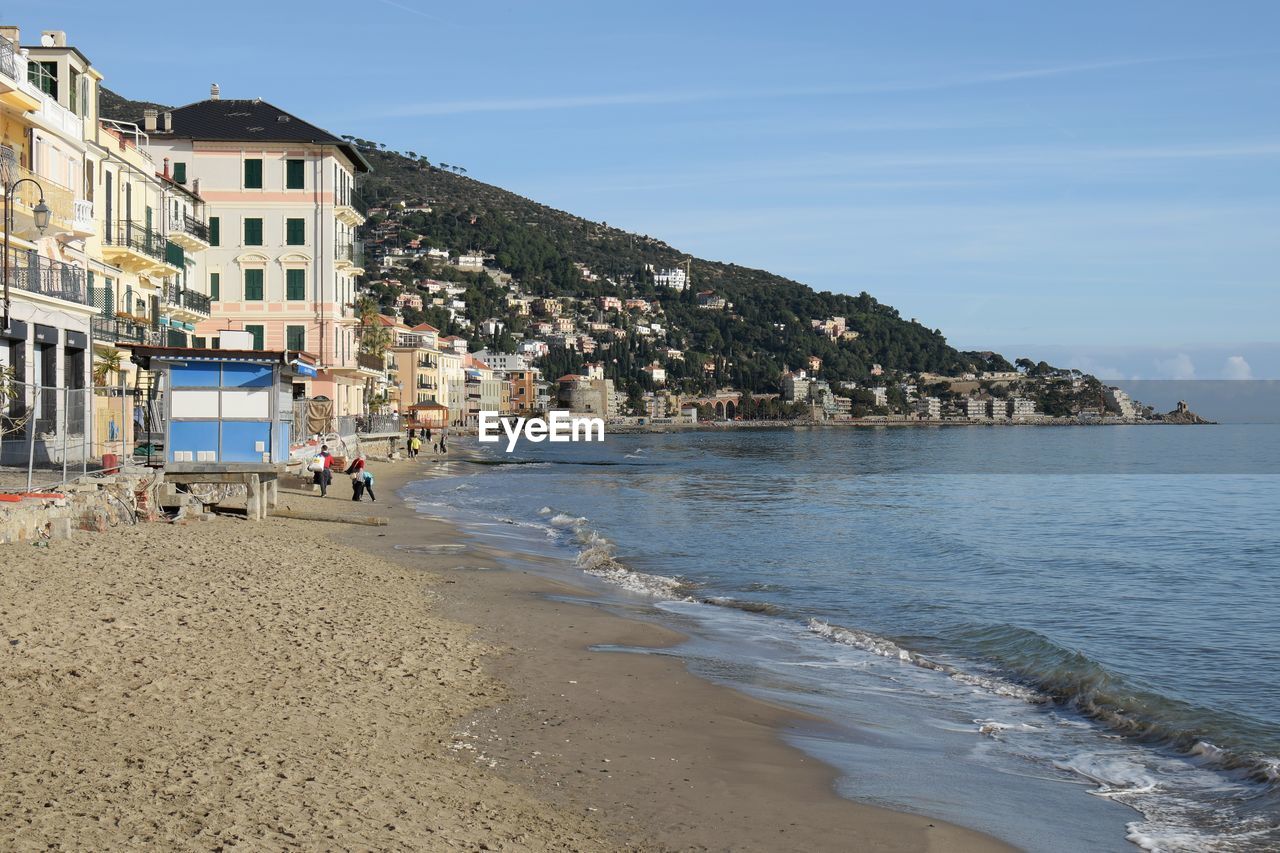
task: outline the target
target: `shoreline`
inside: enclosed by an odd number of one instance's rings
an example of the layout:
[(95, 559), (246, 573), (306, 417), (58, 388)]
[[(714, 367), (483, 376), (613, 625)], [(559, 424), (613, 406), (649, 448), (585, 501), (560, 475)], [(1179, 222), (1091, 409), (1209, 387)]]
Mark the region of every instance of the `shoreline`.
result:
[[(592, 601), (596, 594), (587, 587), (507, 565), (533, 560), (483, 545), (445, 520), (424, 516), (398, 501), (391, 520), (439, 525), (462, 550), (428, 561), (466, 567), (449, 569), (458, 579), (445, 593), (452, 612), (474, 625), (485, 643), (506, 648), (493, 662), (500, 681), (514, 689), (517, 697), (476, 716), (476, 730), (487, 731), (486, 755), (501, 755), (500, 770), (552, 801), (596, 815), (622, 842), (639, 848), (712, 850), (843, 849), (980, 851), (1016, 849), (984, 833), (932, 818), (850, 800), (836, 793), (837, 770), (784, 741), (784, 732), (800, 725), (824, 725), (828, 721), (767, 702), (696, 676), (675, 656), (629, 653), (625, 650), (666, 648), (683, 642), (684, 634), (652, 622), (613, 615)], [(394, 549), (417, 537), (392, 533), (364, 537), (372, 551), (395, 560), (413, 552)], [(386, 480), (399, 490), (417, 477), (398, 467)], [(583, 780), (585, 790), (565, 781)]]
[[(694, 676), (672, 656), (596, 651), (596, 647), (659, 648), (680, 642), (681, 635), (651, 623), (624, 619), (588, 603), (589, 591), (505, 566), (511, 555), (481, 545), (448, 523), (418, 515), (397, 493), (431, 462), (371, 463), (381, 500), (359, 511), (388, 517), (387, 527), (272, 518), (258, 524), (226, 517), (183, 525), (141, 524), (49, 544), (0, 573), (0, 599), (6, 602), (0, 653), (0, 706), (9, 736), (0, 749), (10, 779), (0, 813), (0, 847), (60, 846), (105, 849), (207, 849), (229, 844), (376, 849), (715, 850), (839, 849), (992, 851), (1014, 849), (977, 831), (841, 798), (834, 789), (837, 771), (783, 742), (783, 730), (812, 720)], [(351, 510), (340, 477), (328, 499), (282, 487), (281, 508), (340, 515)]]

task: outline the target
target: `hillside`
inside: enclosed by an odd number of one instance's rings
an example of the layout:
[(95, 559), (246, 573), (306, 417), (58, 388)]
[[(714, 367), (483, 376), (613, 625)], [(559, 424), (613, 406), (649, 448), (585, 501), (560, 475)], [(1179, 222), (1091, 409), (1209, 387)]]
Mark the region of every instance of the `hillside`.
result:
[[(347, 137), (366, 154), (375, 171), (361, 180), (360, 202), (366, 209), (400, 201), (428, 205), (432, 210), (400, 218), (394, 242), (420, 237), (431, 246), (457, 253), (473, 250), (494, 256), (491, 264), (509, 273), (527, 294), (583, 298), (608, 295), (645, 297), (659, 303), (665, 323), (665, 344), (690, 353), (692, 366), (712, 363), (715, 370), (676, 370), (673, 379), (688, 390), (706, 391), (720, 384), (762, 393), (777, 391), (781, 371), (805, 366), (812, 355), (822, 359), (821, 376), (831, 381), (866, 379), (876, 363), (887, 372), (956, 373), (969, 370), (1010, 369), (1003, 357), (989, 353), (961, 353), (948, 345), (942, 333), (906, 319), (865, 292), (855, 296), (816, 291), (804, 284), (761, 270), (687, 256), (664, 242), (574, 216), (466, 176), (461, 168), (430, 164), (424, 155), (397, 152), (358, 137)], [(649, 360), (654, 342), (633, 339), (611, 351), (607, 372), (631, 387), (640, 384), (635, 372)], [(495, 315), (514, 331), (522, 327), (522, 319), (504, 314), (505, 308), (485, 275), (468, 296), (468, 317), (474, 324)], [(646, 267), (668, 268), (689, 263), (691, 286), (684, 292), (655, 288)], [(102, 116), (139, 121), (144, 108), (161, 106), (125, 99), (104, 90)], [(835, 340), (813, 329), (812, 322), (843, 316), (852, 334)], [(710, 290), (733, 306), (725, 310), (706, 310), (696, 305), (696, 292)], [(376, 286), (371, 290), (386, 306), (401, 287)], [(568, 354), (547, 367), (572, 367), (577, 360)], [(584, 279), (579, 263), (599, 276), (596, 280)], [(382, 221), (375, 215), (366, 228), (370, 231)], [(404, 286), (412, 287), (413, 275), (403, 274)]]

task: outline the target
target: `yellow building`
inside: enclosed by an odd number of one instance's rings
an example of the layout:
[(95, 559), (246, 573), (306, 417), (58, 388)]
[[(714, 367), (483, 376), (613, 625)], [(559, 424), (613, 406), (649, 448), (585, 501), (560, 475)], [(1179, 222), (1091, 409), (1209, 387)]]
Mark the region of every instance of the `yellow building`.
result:
[[(21, 47), (18, 27), (3, 26), (0, 30), (0, 188), (13, 228), (4, 235), (5, 296), (0, 334), (0, 361), (7, 375), (18, 383), (5, 415), (23, 425), (0, 438), (0, 458), (9, 463), (16, 450), (25, 458), (29, 437), (40, 459), (53, 459), (64, 445), (74, 457), (87, 430), (86, 396), (57, 390), (87, 388), (91, 372), (89, 344), (93, 311), (87, 294), (88, 242), (94, 232), (91, 167), (84, 130), (86, 122), (96, 121), (97, 75), (82, 56), (74, 73), (68, 63), (44, 57), (40, 48)], [(59, 34), (44, 33), (40, 44), (55, 44)]]

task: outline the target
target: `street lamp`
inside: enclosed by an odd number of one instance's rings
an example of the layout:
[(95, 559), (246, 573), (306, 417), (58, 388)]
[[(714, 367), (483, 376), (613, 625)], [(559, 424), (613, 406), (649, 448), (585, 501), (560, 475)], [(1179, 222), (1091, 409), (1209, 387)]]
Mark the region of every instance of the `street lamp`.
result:
[(21, 178), (18, 180), (4, 185), (3, 262), (3, 324), (0, 328), (5, 332), (9, 332), (11, 307), (10, 282), (10, 236), (13, 226), (13, 198), (16, 188), (24, 182), (29, 182), (37, 188), (40, 194), (39, 200), (32, 210), (36, 229), (42, 234), (49, 227), (51, 212), (45, 201), (43, 186), (31, 178)]

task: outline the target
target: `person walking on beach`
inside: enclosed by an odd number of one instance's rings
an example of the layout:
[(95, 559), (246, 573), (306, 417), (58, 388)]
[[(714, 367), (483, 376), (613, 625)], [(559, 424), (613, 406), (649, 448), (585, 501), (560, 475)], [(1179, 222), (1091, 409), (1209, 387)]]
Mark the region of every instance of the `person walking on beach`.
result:
[(446, 436), (448, 430), (442, 429), (439, 438), (439, 445), (438, 443), (439, 452), (443, 455), (447, 455)]
[(352, 484), (353, 494), (352, 501), (361, 501), (365, 488), (366, 461), (365, 457), (362, 453), (355, 458), (344, 473), (350, 475)]
[(408, 457), (413, 459), (417, 454), (417, 449), (415, 446), (415, 442), (417, 438), (417, 432), (416, 428), (410, 428), (408, 432), (406, 444)]
[[(327, 490), (332, 478), (332, 457), (328, 450), (327, 445), (322, 445), (319, 453), (316, 458), (320, 463), (320, 469), (313, 471), (313, 483), (320, 486), (320, 493), (321, 497), (327, 497)], [(313, 460), (313, 467), (316, 461)]]
[(423, 442), (428, 448), (432, 448), (432, 430), (428, 427), (423, 429)]
[(419, 455), (422, 443), (421, 439), (415, 435), (409, 439), (410, 457), (415, 458)]
[(373, 490), (373, 485), (374, 479), (372, 474), (366, 467), (363, 471), (364, 483), (364, 491), (369, 495), (371, 502), (376, 502), (376, 497)]

